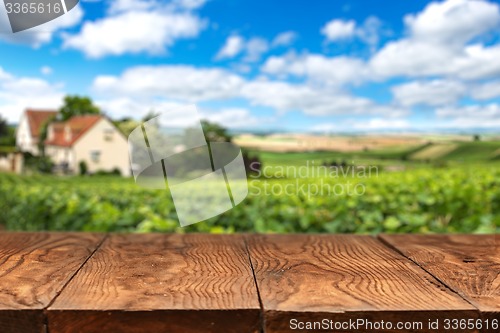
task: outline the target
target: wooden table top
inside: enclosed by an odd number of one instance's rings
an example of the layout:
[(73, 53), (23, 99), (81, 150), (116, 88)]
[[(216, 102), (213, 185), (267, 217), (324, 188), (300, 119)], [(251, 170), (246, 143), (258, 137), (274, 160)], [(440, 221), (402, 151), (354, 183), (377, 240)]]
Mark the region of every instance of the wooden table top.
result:
[(309, 331), (350, 332), (500, 332), (500, 235), (383, 235), (377, 236), (297, 234), (285, 235), (129, 234), (51, 233), (6, 233), (0, 233), (0, 333), (47, 332), (51, 333), (182, 332), (282, 332)]

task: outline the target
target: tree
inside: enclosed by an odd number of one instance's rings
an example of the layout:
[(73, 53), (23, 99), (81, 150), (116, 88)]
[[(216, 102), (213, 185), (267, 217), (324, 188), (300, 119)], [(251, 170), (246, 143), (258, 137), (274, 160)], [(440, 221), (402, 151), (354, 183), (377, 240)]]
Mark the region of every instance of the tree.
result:
[(141, 122), (134, 120), (130, 118), (124, 118), (121, 120), (113, 122), (118, 129), (126, 136), (128, 137), (129, 134), (136, 128), (141, 125)]
[(74, 116), (89, 114), (100, 114), (101, 110), (96, 106), (95, 106), (90, 98), (74, 95), (69, 95), (64, 98), (64, 105), (60, 108), (59, 112), (61, 117), (63, 121), (67, 120)]
[(202, 120), (201, 123), (205, 136), (206, 141), (209, 142), (231, 142), (232, 138), (227, 129), (215, 123), (212, 123), (206, 120)]
[(156, 113), (153, 109), (151, 110), (142, 118), (142, 122), (146, 122), (158, 116), (159, 114), (160, 113)]
[(0, 116), (0, 137), (3, 137), (8, 135), (9, 134), (8, 127), (6, 120), (4, 119)]

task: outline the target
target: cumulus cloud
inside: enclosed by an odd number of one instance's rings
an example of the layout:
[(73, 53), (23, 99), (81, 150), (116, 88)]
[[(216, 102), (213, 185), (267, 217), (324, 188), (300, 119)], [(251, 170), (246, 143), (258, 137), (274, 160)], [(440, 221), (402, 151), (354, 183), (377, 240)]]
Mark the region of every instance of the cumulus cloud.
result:
[(457, 128), (500, 128), (500, 105), (493, 103), (485, 105), (472, 105), (457, 107), (449, 107), (437, 109), (435, 114), (439, 117), (447, 120), (442, 124), (446, 127)]
[(135, 54), (141, 53), (154, 54), (160, 54), (166, 52), (177, 40), (196, 37), (206, 27), (206, 21), (190, 10), (197, 7), (193, 5), (188, 9), (179, 6), (186, 5), (187, 1), (164, 4), (150, 0), (121, 0), (112, 3), (105, 18), (94, 21), (84, 23), (80, 33), (73, 35), (65, 35), (63, 47), (67, 49), (76, 49), (81, 51), (91, 58), (99, 58), (110, 55)]
[(39, 78), (27, 77), (18, 77), (12, 74), (6, 72), (0, 67), (0, 114), (10, 123), (17, 123), (22, 113), (25, 109), (30, 107), (35, 108), (58, 108), (62, 103), (63, 96), (62, 85), (55, 85)]
[(410, 29), (412, 37), (418, 40), (422, 40), (435, 43), (456, 44), (462, 45), (473, 38), (482, 34), (497, 26), (500, 21), (500, 13), (498, 5), (493, 3), (481, 0), (449, 0), (442, 2), (435, 2), (431, 3), (420, 13), (416, 15), (407, 15), (404, 19), (406, 26)]
[(183, 126), (188, 123), (185, 118), (185, 114), (173, 112), (171, 111), (179, 110), (187, 104), (164, 99), (160, 100), (148, 98), (115, 97), (106, 99), (97, 99), (96, 104), (109, 116), (115, 119), (119, 119), (125, 117), (131, 117), (137, 119), (141, 119), (151, 112), (160, 113), (168, 111), (169, 119), (163, 119), (167, 123), (173, 126)]
[[(126, 117), (132, 117), (137, 119), (141, 119), (151, 111), (161, 115), (160, 122), (166, 126), (173, 127), (184, 127), (191, 124), (191, 119), (186, 119), (185, 114), (182, 109), (187, 103), (178, 102), (167, 100), (140, 99), (127, 97), (97, 100), (96, 103), (107, 115), (115, 119)], [(242, 108), (230, 108), (214, 109), (198, 108), (200, 118), (208, 120), (230, 128), (247, 128), (260, 125), (265, 122), (268, 123), (274, 119), (269, 118), (255, 117), (248, 109)]]
[(410, 128), (410, 121), (403, 119), (395, 119), (377, 118), (373, 118), (367, 121), (357, 121), (353, 120), (349, 122), (353, 129), (364, 130), (379, 130), (384, 129), (388, 130), (401, 129), (405, 129)]
[(500, 81), (497, 80), (489, 82), (475, 86), (470, 95), (474, 98), (480, 100), (486, 100), (498, 97), (500, 97)]
[(250, 128), (254, 126), (258, 126), (264, 123), (268, 123), (274, 119), (268, 118), (260, 118), (253, 115), (248, 109), (240, 108), (225, 108), (218, 111), (201, 110), (201, 117), (208, 120), (222, 125), (226, 127), (235, 128)]
[(348, 20), (334, 19), (325, 24), (321, 30), (321, 34), (325, 35), (327, 41), (331, 42), (339, 40), (351, 38), (355, 35), (356, 23), (352, 20)]
[(359, 83), (367, 80), (369, 73), (364, 61), (353, 57), (342, 56), (334, 57), (328, 57), (321, 55), (314, 54), (296, 55), (293, 52), (281, 57), (274, 56), (267, 59), (261, 69), (265, 73), (276, 75), (282, 77), (289, 75), (305, 78), (313, 82), (336, 86), (351, 83)]
[[(261, 68), (264, 73), (284, 78), (290, 75), (321, 84), (342, 86), (346, 84), (379, 81), (400, 77), (430, 79), (440, 78), (445, 81), (470, 81), (486, 79), (500, 75), (500, 45), (480, 43), (480, 38), (485, 34), (500, 26), (500, 8), (498, 4), (481, 0), (474, 1), (460, 0), (446, 0), (448, 1), (431, 3), (419, 13), (405, 16), (404, 20), (408, 34), (404, 37), (387, 43), (379, 50), (375, 52), (381, 35), (387, 34), (381, 21), (375, 17), (370, 17), (362, 24), (358, 26), (352, 21), (333, 20), (329, 22), (332, 32), (330, 37), (334, 39), (348, 36), (364, 40), (374, 53), (368, 60), (351, 56), (339, 56), (329, 57), (317, 54), (309, 54), (297, 55), (293, 53), (268, 58)], [(323, 29), (326, 35), (328, 24)], [(434, 101), (430, 105), (437, 105)]]
[(150, 97), (159, 96), (169, 99), (193, 102), (230, 98), (235, 96), (245, 81), (239, 76), (222, 69), (212, 68), (197, 68), (190, 66), (173, 65), (175, 66), (150, 66), (134, 67), (127, 70), (120, 76), (98, 76), (94, 81), (92, 89), (99, 94), (143, 97), (146, 96)]
[(439, 106), (455, 104), (458, 100), (466, 94), (468, 88), (462, 83), (457, 81), (437, 80), (432, 80), (430, 81), (418, 81), (406, 83), (393, 87), (392, 90), (395, 100), (400, 104), (406, 107), (416, 105)]
[(382, 114), (388, 117), (400, 116), (407, 113), (405, 109), (386, 106), (378, 105), (371, 100), (366, 98), (357, 97), (344, 93), (327, 90), (312, 88), (306, 85), (293, 84), (277, 81), (255, 81), (246, 83), (241, 91), (241, 95), (249, 100), (252, 104), (271, 107), (282, 112), (298, 110), (308, 115), (315, 116), (340, 115), (353, 114)]
[(294, 42), (297, 38), (297, 33), (296, 33), (292, 31), (287, 31), (279, 34), (273, 39), (272, 43), (271, 43), (273, 47), (288, 46)]
[(215, 57), (216, 60), (228, 59), (232, 59), (240, 55), (243, 55), (242, 61), (249, 63), (260, 61), (263, 55), (272, 49), (285, 46), (292, 44), (297, 37), (296, 33), (292, 31), (286, 31), (275, 36), (270, 43), (266, 38), (254, 37), (247, 39), (238, 35), (232, 35), (227, 38), (224, 44)]
[(53, 69), (49, 66), (43, 66), (42, 68), (41, 66), (40, 72), (44, 75), (51, 75), (53, 73)]
[(238, 35), (233, 35), (228, 37), (225, 43), (221, 49), (220, 49), (215, 58), (217, 60), (227, 59), (231, 59), (236, 57), (241, 54), (244, 54), (243, 61), (248, 62), (255, 62), (260, 60), (263, 54), (269, 51), (270, 47), (269, 43), (266, 39), (259, 37), (254, 37), (247, 40), (242, 37)]
[(371, 118), (371, 119), (366, 120), (348, 119), (341, 122), (335, 123), (328, 123), (316, 125), (311, 128), (312, 131), (318, 132), (349, 131), (355, 130), (364, 131), (373, 131), (394, 130), (398, 130), (407, 129), (411, 128), (411, 124), (408, 120), (404, 119)]
[(246, 49), (247, 53), (244, 59), (244, 61), (252, 62), (260, 60), (262, 55), (268, 51), (269, 50), (269, 46), (268, 41), (262, 38), (254, 37), (247, 42)]
[(242, 37), (237, 35), (233, 35), (233, 36), (228, 37), (225, 43), (216, 56), (216, 59), (220, 60), (221, 59), (233, 58), (239, 54), (244, 50), (245, 46), (245, 41)]
[(159, 99), (177, 102), (196, 102), (235, 99), (243, 98), (253, 105), (258, 105), (273, 108), (281, 112), (285, 112), (297, 110), (309, 115), (320, 116), (346, 114), (378, 114), (390, 117), (406, 114), (406, 109), (397, 107), (378, 105), (369, 99), (358, 97), (333, 89), (312, 87), (306, 84), (293, 84), (281, 81), (249, 80), (223, 69), (209, 68), (198, 68), (190, 66), (144, 66), (130, 68), (119, 76), (99, 76), (94, 81), (92, 89), (101, 99), (116, 99), (122, 96), (148, 101), (154, 101)]
[(370, 16), (363, 23), (359, 25), (353, 20), (348, 20), (334, 19), (330, 21), (321, 29), (321, 33), (325, 35), (327, 43), (341, 40), (346, 40), (354, 38), (357, 38), (369, 45), (371, 50), (374, 51), (379, 43), (380, 36), (387, 33), (383, 26), (383, 22), (378, 17)]
[(375, 75), (380, 77), (409, 76), (417, 77), (438, 75), (454, 77), (465, 79), (477, 79), (494, 76), (500, 74), (500, 64), (497, 60), (500, 56), (500, 47), (496, 45), (492, 46), (485, 46), (477, 41), (469, 46), (468, 42), (472, 41), (500, 24), (500, 10), (498, 4), (480, 0), (475, 1), (463, 0), (449, 0), (444, 2), (429, 4), (422, 12), (416, 15), (409, 15), (405, 17), (405, 23), (409, 32), (409, 37), (388, 43), (371, 59), (370, 65)]

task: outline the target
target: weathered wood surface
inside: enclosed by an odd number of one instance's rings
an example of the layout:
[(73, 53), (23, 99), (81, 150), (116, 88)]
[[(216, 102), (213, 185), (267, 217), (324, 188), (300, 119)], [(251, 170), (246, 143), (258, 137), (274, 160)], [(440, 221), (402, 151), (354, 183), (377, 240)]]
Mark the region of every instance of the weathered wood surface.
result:
[(428, 235), (424, 237), (416, 235), (380, 235), (381, 239), (389, 244), (437, 278), (480, 310), (485, 318), (500, 318), (500, 235)]
[[(0, 333), (145, 332), (293, 332), (291, 323), (318, 321), (325, 319), (334, 323), (362, 320), (366, 322), (423, 322), (423, 329), (373, 329), (366, 325), (351, 329), (330, 331), (415, 332), (438, 332), (427, 328), (428, 321), (451, 319), (500, 319), (499, 279), (500, 271), (499, 236), (441, 235), (382, 235), (378, 237), (347, 235), (287, 235), (119, 234), (104, 235), (80, 233), (0, 233)], [(474, 329), (459, 329), (460, 332), (479, 331)]]
[(0, 233), (0, 333), (41, 332), (46, 332), (46, 323), (43, 311), (52, 301), (95, 250), (105, 235), (69, 233)]
[(130, 235), (111, 235), (48, 309), (48, 317), (51, 333), (122, 332), (199, 332), (201, 327), (204, 332), (258, 332), (260, 328), (260, 306), (246, 248), (241, 236), (228, 237), (216, 235), (189, 234), (185, 235), (169, 234)]
[[(457, 318), (479, 318), (476, 309), (416, 265), (399, 254), (389, 249), (377, 240), (368, 236), (338, 235), (269, 235), (249, 238), (249, 250), (263, 307), (266, 332), (289, 332), (292, 319), (303, 321), (320, 321), (325, 318), (336, 322), (354, 320), (363, 318), (373, 321), (423, 321), (427, 323), (429, 319), (438, 317)], [(357, 327), (358, 331), (374, 331), (370, 328)]]

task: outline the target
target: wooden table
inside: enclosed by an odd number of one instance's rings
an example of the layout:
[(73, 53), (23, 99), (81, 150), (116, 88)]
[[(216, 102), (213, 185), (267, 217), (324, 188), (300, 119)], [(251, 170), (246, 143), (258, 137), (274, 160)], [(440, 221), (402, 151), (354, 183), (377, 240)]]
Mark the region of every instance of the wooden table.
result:
[[(0, 233), (0, 333), (47, 332), (51, 333), (126, 332), (288, 332), (320, 322), (330, 332), (500, 332), (493, 324), (500, 319), (500, 235), (381, 235), (377, 237), (349, 235), (304, 235), (107, 234), (67, 233)], [(446, 323), (460, 325), (457, 329), (445, 330)], [(406, 329), (390, 328), (387, 324), (406, 325)]]

